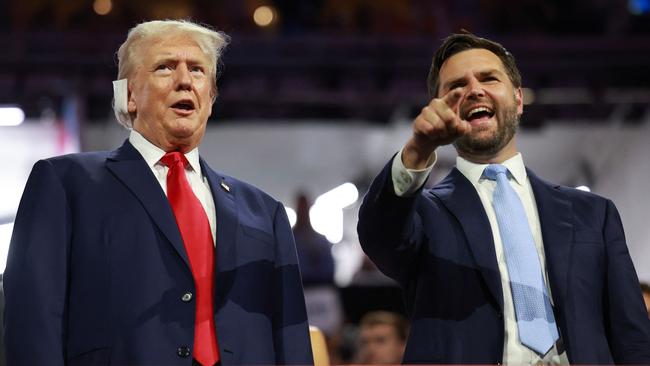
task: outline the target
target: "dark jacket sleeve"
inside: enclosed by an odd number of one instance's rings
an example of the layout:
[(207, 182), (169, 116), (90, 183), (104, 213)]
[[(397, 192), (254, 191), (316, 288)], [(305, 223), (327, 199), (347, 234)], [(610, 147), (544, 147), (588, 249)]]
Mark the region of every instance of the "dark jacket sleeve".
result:
[(4, 322), (6, 357), (8, 365), (64, 365), (64, 355), (66, 314), (67, 268), (70, 238), (70, 214), (65, 190), (51, 163), (47, 161), (39, 161), (35, 165), (31, 173), (21, 200), (14, 226), (4, 278), (5, 301)]
[(423, 241), (422, 221), (416, 210), (419, 200), (423, 199), (420, 190), (410, 197), (398, 197), (395, 193), (391, 175), (392, 159), (372, 183), (364, 199), (359, 212), (359, 219), (357, 228), (361, 245), (364, 251), (382, 272), (396, 280), (403, 286), (407, 283), (410, 276), (416, 269), (415, 263)]
[(276, 255), (274, 284), (275, 288), (275, 309), (273, 317), (274, 347), (276, 355), (276, 364), (310, 365), (314, 363), (311, 347), (305, 302), (294, 240), (290, 225), (283, 204), (277, 203), (274, 221), (274, 227), (276, 242)]
[(605, 315), (608, 332), (608, 339), (615, 364), (650, 364), (650, 320), (647, 315), (641, 294), (638, 278), (629, 254), (619, 213), (613, 203), (608, 199), (603, 232), (607, 253), (607, 269), (606, 273), (607, 289), (607, 311)]

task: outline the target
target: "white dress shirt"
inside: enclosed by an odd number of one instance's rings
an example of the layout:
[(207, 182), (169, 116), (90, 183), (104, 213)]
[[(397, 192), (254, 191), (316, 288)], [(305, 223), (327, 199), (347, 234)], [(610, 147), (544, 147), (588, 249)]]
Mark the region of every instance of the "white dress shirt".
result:
[[(186, 176), (191, 187), (194, 193), (199, 200), (205, 211), (209, 221), (213, 240), (216, 244), (216, 212), (214, 202), (208, 181), (202, 174), (199, 159), (198, 147), (185, 154), (184, 154), (189, 163), (185, 170)], [(160, 185), (166, 196), (167, 194), (167, 175), (169, 168), (161, 163), (160, 159), (164, 156), (166, 152), (150, 142), (135, 130), (131, 130), (129, 141), (133, 146), (142, 156)]]
[[(563, 364), (569, 364), (566, 352), (559, 353), (556, 345), (542, 358), (537, 353), (520, 343), (513, 301), (506, 262), (498, 225), (492, 202), (493, 193), (497, 182), (482, 177), (486, 164), (476, 164), (457, 156), (456, 167), (471, 183), (477, 191), (488, 218), (492, 230), (496, 256), (502, 284), (504, 305), (504, 341), (503, 364), (546, 364), (550, 365)], [(533, 192), (525, 168), (521, 154), (518, 154), (502, 163), (510, 170), (509, 182), (522, 201), (538, 254), (546, 286), (552, 303), (553, 299), (548, 282), (548, 274), (546, 270), (545, 256), (538, 212)], [(420, 170), (407, 169), (403, 164), (400, 151), (393, 161), (391, 172), (396, 195), (401, 196), (408, 196), (417, 191), (426, 181), (435, 163), (435, 156), (433, 162), (427, 168)]]

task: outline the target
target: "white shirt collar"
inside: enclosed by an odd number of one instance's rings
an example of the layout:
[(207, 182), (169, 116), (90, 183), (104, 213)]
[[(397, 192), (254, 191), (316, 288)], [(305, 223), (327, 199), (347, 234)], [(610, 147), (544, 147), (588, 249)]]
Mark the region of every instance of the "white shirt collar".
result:
[[(488, 164), (479, 164), (471, 162), (459, 156), (456, 158), (456, 167), (472, 184), (476, 186), (482, 178), (483, 172)], [(502, 163), (502, 165), (506, 166), (515, 180), (520, 185), (524, 185), (527, 178), (527, 174), (521, 153), (517, 153), (516, 155)]]
[[(165, 154), (166, 152), (150, 142), (136, 130), (132, 129), (129, 137), (129, 141), (142, 156), (149, 167), (153, 169), (153, 168)], [(199, 159), (198, 147), (196, 148), (185, 154), (184, 154), (193, 170), (199, 174), (201, 174), (201, 169)]]

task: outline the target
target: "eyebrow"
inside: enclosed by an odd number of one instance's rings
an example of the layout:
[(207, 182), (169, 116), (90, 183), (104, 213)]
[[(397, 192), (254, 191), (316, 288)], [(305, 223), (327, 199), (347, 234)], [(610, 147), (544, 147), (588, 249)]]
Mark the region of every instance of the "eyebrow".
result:
[(492, 68), (494, 69), (490, 69), (479, 72), (478, 74), (483, 77), (486, 76), (497, 74), (501, 75), (505, 75), (506, 74), (502, 71), (496, 68)]
[[(176, 63), (180, 60), (172, 54), (166, 53), (165, 53), (154, 58), (154, 63), (157, 64), (162, 62), (163, 63), (172, 62)], [(209, 61), (205, 62), (205, 61), (198, 58), (186, 58), (187, 63), (196, 65), (209, 64)]]
[[(501, 75), (505, 75), (506, 74), (502, 71), (496, 68), (490, 68), (492, 69), (483, 70), (478, 72), (478, 76), (481, 77), (497, 74)], [(457, 78), (448, 81), (443, 84), (442, 85), (442, 90), (447, 90), (451, 84), (452, 85), (453, 85), (465, 79), (465, 75)]]

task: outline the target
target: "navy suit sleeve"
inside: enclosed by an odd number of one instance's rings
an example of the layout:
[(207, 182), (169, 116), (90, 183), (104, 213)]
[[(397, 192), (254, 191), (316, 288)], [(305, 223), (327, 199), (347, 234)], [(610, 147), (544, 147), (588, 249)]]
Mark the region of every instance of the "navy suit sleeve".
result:
[(359, 212), (358, 232), (361, 245), (364, 251), (383, 273), (393, 278), (404, 286), (411, 274), (417, 268), (414, 264), (421, 246), (423, 235), (421, 220), (416, 211), (417, 201), (422, 198), (419, 190), (411, 197), (399, 197), (395, 194), (391, 174), (392, 159), (374, 180), (365, 197)]
[(290, 225), (284, 207), (278, 202), (275, 212), (274, 225), (276, 244), (276, 254), (274, 283), (276, 291), (273, 320), (274, 342), (274, 347), (276, 355), (276, 364), (310, 365), (314, 363), (312, 354), (305, 303), (294, 240)]
[(66, 315), (67, 265), (70, 237), (70, 213), (64, 188), (50, 161), (39, 161), (35, 165), (28, 180), (17, 214), (10, 246), (4, 280), (5, 299), (4, 326), (7, 364), (12, 365), (64, 365), (64, 347)]
[(606, 243), (607, 257), (607, 312), (606, 316), (609, 334), (608, 338), (615, 363), (620, 364), (650, 364), (650, 324), (641, 295), (639, 283), (636, 273), (627, 248), (623, 228), (619, 214), (613, 203), (608, 200), (607, 204), (603, 235)]

